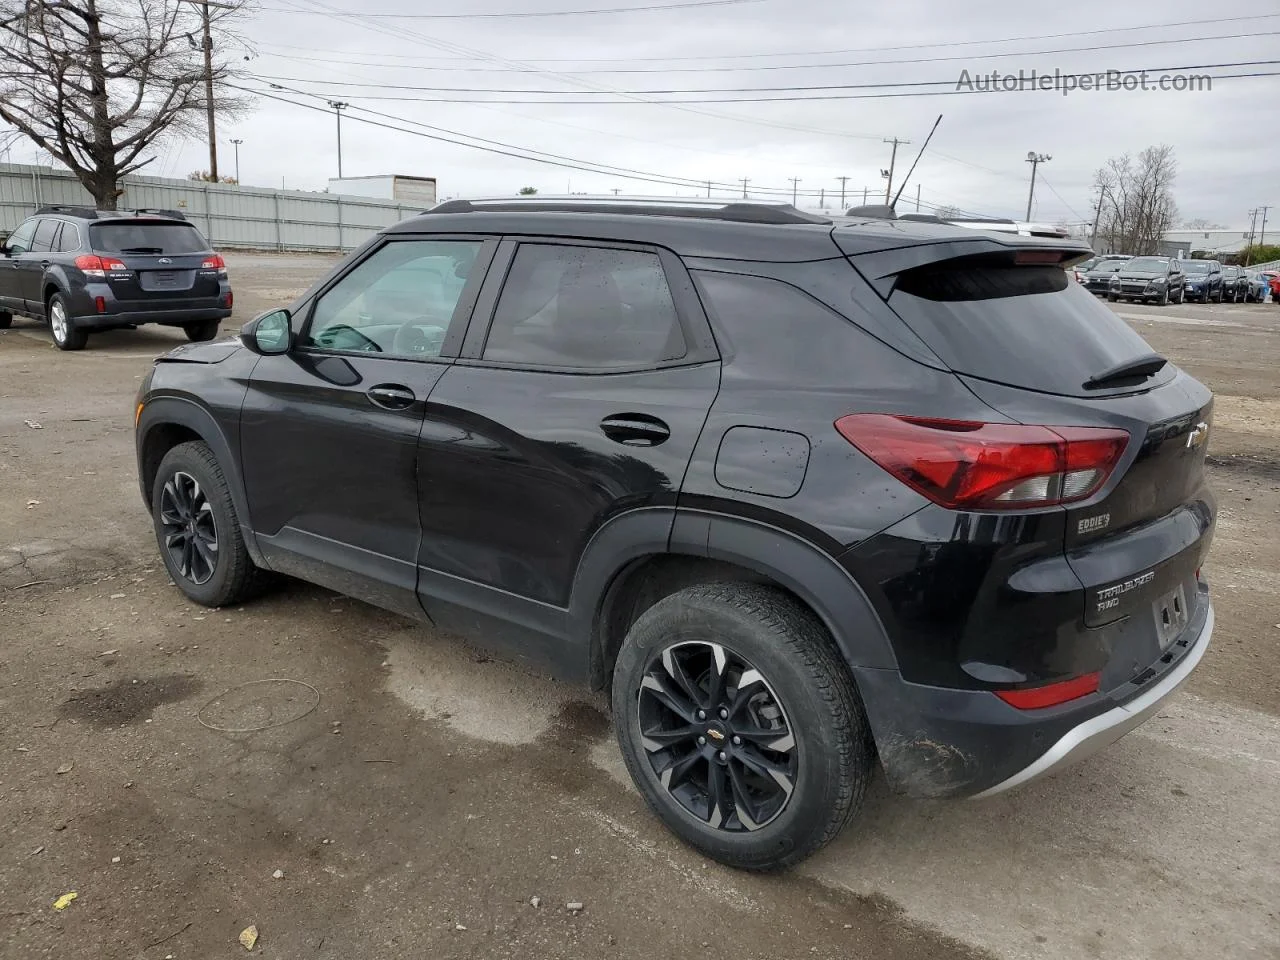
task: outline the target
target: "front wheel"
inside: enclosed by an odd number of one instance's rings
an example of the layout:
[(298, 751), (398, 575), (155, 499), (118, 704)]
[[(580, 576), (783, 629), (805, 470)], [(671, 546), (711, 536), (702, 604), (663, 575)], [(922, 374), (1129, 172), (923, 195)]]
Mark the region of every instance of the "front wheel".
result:
[(203, 442), (193, 441), (174, 446), (161, 461), (152, 488), (153, 523), (161, 557), (173, 581), (189, 599), (204, 606), (215, 607), (240, 602), (258, 593), (266, 583), (267, 573), (254, 565), (245, 547), (235, 506), (225, 477), (211, 450)]
[(677, 836), (709, 857), (732, 867), (759, 871), (780, 869), (802, 860), (834, 838), (859, 807), (874, 767), (874, 747), (862, 704), (847, 669), (822, 623), (806, 608), (781, 591), (753, 584), (718, 583), (689, 587), (659, 601), (637, 620), (624, 640), (614, 673), (612, 698), (616, 733), (627, 768), (648, 805)]
[(211, 320), (195, 322), (184, 325), (184, 329), (189, 340), (196, 342), (204, 342), (213, 340), (218, 335), (220, 320)]
[(75, 351), (83, 349), (87, 343), (88, 336), (87, 331), (76, 327), (73, 320), (68, 314), (62, 295), (56, 292), (49, 299), (47, 311), (52, 338), (58, 349), (66, 351)]
[(1161, 293), (1157, 300), (1158, 305), (1167, 306), (1170, 302), (1170, 298), (1167, 286)]

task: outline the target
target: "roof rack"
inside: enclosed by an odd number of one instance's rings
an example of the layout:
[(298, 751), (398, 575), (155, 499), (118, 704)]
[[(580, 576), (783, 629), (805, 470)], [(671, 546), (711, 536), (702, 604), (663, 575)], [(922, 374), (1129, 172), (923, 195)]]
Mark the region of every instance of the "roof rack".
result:
[(722, 201), (681, 198), (609, 197), (570, 196), (554, 197), (505, 198), (445, 201), (423, 212), (427, 214), (542, 212), (590, 213), (681, 217), (764, 224), (831, 224), (831, 219), (806, 213), (789, 204), (754, 201)]
[(48, 205), (38, 209), (35, 214), (39, 216), (61, 214), (88, 219), (96, 219), (99, 213), (95, 208), (70, 205)]

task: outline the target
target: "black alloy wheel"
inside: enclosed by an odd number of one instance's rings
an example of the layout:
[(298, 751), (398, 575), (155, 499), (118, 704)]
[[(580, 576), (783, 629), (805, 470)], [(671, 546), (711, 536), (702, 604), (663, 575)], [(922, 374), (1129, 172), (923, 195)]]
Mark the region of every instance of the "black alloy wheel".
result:
[(163, 537), (163, 548), (167, 551), (173, 567), (183, 577), (196, 585), (203, 585), (213, 577), (217, 564), (219, 547), (217, 530), (212, 505), (198, 482), (191, 474), (179, 471), (172, 474), (161, 489), (159, 520)]
[(734, 832), (757, 830), (773, 821), (785, 808), (795, 788), (799, 761), (795, 738), (785, 709), (765, 677), (746, 659), (722, 644), (691, 640), (668, 647), (647, 664), (637, 702), (641, 741), (653, 772), (673, 800), (712, 829)]

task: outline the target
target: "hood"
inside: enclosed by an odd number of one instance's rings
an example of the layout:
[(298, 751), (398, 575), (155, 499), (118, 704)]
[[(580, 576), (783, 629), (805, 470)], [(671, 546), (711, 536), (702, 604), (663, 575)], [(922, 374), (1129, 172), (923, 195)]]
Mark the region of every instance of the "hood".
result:
[(1162, 279), (1167, 276), (1165, 272), (1150, 272), (1144, 271), (1140, 272), (1121, 270), (1114, 274), (1122, 279), (1137, 280), (1143, 280)]
[(238, 338), (231, 337), (221, 340), (202, 343), (192, 343), (178, 347), (157, 359), (157, 363), (173, 362), (182, 363), (215, 364), (224, 360), (244, 348)]

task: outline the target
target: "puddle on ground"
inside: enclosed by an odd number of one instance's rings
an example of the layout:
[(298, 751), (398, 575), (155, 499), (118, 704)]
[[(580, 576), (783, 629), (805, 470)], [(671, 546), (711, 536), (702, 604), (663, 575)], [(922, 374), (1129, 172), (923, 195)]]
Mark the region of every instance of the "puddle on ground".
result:
[(76, 691), (59, 708), (60, 715), (100, 726), (118, 726), (145, 720), (159, 706), (184, 700), (200, 691), (204, 684), (190, 675), (166, 675), (146, 678), (125, 678), (104, 687)]

